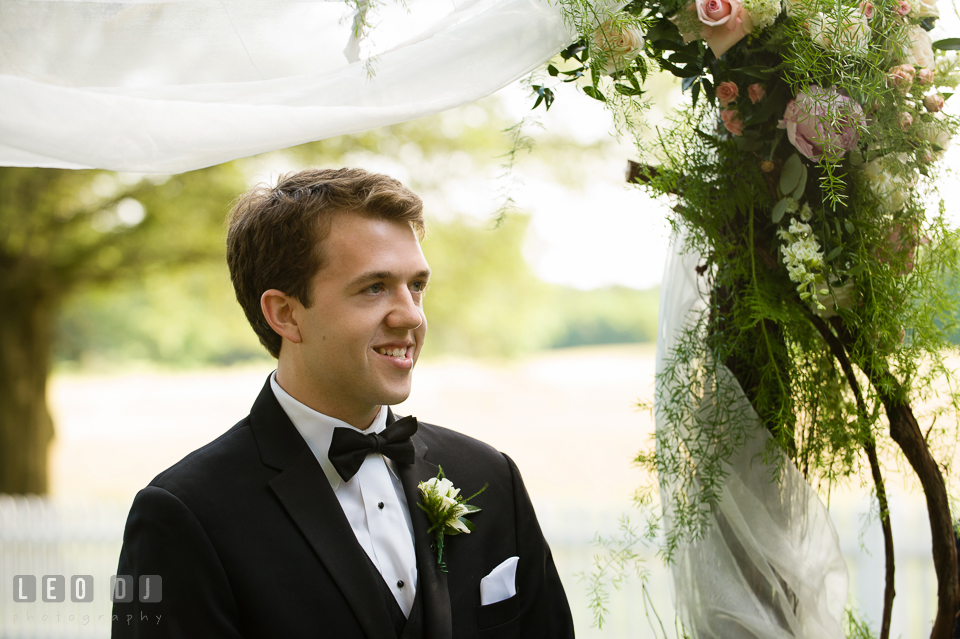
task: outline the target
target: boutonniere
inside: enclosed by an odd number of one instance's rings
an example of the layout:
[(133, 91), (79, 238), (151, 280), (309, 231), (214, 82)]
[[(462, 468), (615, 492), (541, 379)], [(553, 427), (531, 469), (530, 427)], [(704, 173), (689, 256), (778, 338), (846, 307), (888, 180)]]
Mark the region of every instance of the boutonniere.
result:
[(444, 535), (468, 534), (475, 529), (475, 525), (464, 517), (470, 514), (478, 512), (482, 509), (467, 503), (486, 489), (486, 485), (473, 495), (464, 499), (460, 494), (460, 489), (454, 487), (453, 483), (445, 477), (441, 466), (437, 477), (419, 483), (418, 487), (422, 497), (422, 502), (417, 504), (426, 514), (431, 526), (427, 531), (434, 535), (434, 547), (437, 553), (438, 562), (442, 571), (446, 573), (446, 566), (442, 559), (444, 539)]

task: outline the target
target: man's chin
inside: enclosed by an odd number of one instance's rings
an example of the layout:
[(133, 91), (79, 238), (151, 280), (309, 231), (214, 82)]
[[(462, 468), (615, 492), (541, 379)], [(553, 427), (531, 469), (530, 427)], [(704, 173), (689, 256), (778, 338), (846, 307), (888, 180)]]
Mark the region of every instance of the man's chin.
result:
[(402, 403), (408, 399), (411, 393), (411, 386), (407, 385), (406, 387), (395, 387), (383, 389), (381, 393), (379, 393), (379, 404), (384, 405), (391, 406)]

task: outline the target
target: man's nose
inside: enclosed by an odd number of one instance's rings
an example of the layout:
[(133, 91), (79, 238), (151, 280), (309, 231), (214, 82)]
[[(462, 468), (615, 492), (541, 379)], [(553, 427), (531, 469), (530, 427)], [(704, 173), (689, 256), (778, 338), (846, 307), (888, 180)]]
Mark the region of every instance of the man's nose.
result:
[(424, 320), (424, 316), (422, 310), (409, 290), (403, 289), (396, 297), (396, 302), (387, 319), (389, 324), (392, 328), (413, 329), (417, 328)]

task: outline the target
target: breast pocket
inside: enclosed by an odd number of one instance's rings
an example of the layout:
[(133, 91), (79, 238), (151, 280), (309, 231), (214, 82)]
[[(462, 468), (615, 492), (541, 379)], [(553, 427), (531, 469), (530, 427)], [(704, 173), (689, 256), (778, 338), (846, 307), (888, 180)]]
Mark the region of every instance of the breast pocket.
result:
[(518, 594), (507, 599), (491, 604), (477, 607), (479, 637), (501, 637), (506, 638), (519, 637), (519, 622), (520, 604)]

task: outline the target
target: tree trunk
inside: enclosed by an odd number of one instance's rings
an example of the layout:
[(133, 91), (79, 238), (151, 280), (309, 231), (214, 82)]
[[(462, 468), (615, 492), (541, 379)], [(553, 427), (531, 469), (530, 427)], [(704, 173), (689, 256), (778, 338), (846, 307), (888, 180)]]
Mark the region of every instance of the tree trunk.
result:
[(31, 493), (41, 494), (48, 492), (48, 449), (54, 433), (52, 420), (47, 405), (46, 390), (50, 364), (51, 342), (56, 303), (52, 296), (47, 296), (35, 290), (13, 292), (8, 289), (0, 293), (0, 493), (22, 494)]
[[(904, 390), (899, 382), (885, 366), (864, 353), (860, 353), (858, 364), (879, 395), (888, 417), (890, 436), (898, 445), (919, 479), (926, 499), (932, 539), (932, 552), (938, 583), (938, 609), (930, 639), (951, 639), (956, 621), (957, 607), (960, 600), (960, 576), (957, 571), (957, 558), (956, 541), (945, 483), (939, 465), (932, 455), (911, 407), (904, 397)], [(858, 341), (839, 318), (832, 318), (832, 324), (843, 342), (850, 345), (850, 352), (857, 352), (854, 346)]]

